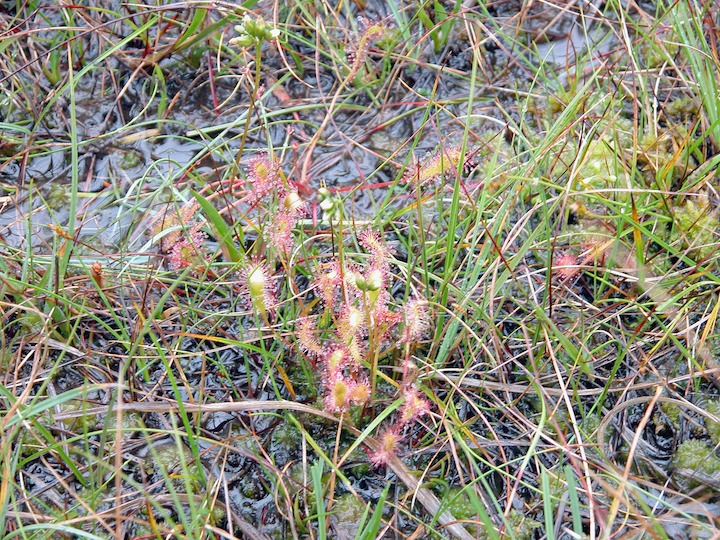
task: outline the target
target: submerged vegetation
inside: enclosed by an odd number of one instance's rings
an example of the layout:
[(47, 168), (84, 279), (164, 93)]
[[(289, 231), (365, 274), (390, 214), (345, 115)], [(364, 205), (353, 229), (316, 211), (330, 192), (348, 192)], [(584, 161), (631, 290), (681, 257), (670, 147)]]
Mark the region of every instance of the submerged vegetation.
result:
[(720, 182), (719, 5), (710, 0), (668, 2), (394, 1), (188, 2), (140, 4), (109, 1), (84, 3), (4, 2), (0, 8), (0, 362), (0, 528), (5, 538), (498, 539), (714, 538), (719, 534), (720, 392)]

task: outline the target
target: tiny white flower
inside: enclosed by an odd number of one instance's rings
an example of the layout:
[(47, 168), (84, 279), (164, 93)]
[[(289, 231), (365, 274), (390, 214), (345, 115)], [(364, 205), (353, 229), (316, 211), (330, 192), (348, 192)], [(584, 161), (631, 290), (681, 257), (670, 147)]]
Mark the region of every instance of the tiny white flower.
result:
[(368, 289), (371, 291), (376, 291), (381, 288), (383, 278), (381, 270), (377, 269), (374, 269), (367, 278)]
[(323, 199), (320, 203), (319, 205), (321, 209), (322, 210), (326, 212), (327, 212), (332, 209), (334, 205), (334, 201), (331, 199)]

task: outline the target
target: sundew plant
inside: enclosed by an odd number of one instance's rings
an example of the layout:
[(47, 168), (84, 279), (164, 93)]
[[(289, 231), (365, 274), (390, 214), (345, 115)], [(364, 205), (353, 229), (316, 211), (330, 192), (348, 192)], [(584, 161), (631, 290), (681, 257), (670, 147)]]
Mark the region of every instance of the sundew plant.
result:
[(720, 270), (719, 5), (711, 0), (570, 2), (513, 0), (214, 2), (133, 3), (89, 2), (4, 2), (0, 8), (0, 524), (3, 538), (177, 539), (567, 539), (716, 538), (720, 462)]

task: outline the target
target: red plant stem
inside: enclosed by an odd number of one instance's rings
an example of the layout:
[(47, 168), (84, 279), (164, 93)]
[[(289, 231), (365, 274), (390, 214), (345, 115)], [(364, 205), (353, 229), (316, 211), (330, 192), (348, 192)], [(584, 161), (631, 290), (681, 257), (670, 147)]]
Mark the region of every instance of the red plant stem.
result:
[(210, 88), (211, 95), (213, 104), (213, 109), (215, 114), (219, 114), (219, 102), (216, 91), (214, 80), (214, 75), (212, 59), (212, 54), (208, 49), (207, 53), (208, 67), (208, 76)]

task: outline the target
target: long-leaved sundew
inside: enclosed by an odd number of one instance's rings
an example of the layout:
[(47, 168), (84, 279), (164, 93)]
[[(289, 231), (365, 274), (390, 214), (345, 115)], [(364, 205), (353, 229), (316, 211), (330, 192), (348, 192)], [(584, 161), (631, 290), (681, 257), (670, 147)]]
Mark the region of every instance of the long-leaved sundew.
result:
[(463, 152), (462, 146), (447, 146), (436, 152), (421, 159), (415, 158), (413, 163), (406, 171), (402, 179), (403, 183), (415, 182), (419, 184), (425, 184), (443, 178), (452, 178), (455, 174), (458, 168), (458, 164), (462, 162), (463, 175), (469, 174), (471, 170), (477, 166), (477, 150)]
[(355, 46), (351, 46), (347, 52), (347, 58), (350, 65), (350, 71), (346, 78), (347, 82), (357, 74), (360, 67), (365, 60), (369, 49), (373, 42), (384, 34), (387, 29), (383, 23), (371, 23), (360, 16), (359, 21), (362, 33)]

